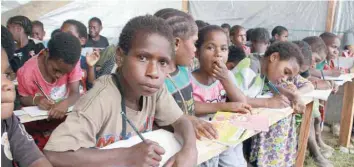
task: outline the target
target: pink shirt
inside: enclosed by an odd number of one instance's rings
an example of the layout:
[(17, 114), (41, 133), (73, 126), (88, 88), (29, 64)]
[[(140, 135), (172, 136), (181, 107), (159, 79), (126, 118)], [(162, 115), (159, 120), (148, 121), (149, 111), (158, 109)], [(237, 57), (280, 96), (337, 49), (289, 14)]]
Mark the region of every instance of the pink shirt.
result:
[[(193, 75), (192, 74), (190, 78), (191, 78), (193, 90), (193, 97), (195, 101), (207, 103), (213, 103), (226, 102), (227, 95), (225, 90), (223, 86), (219, 80), (217, 80), (212, 84), (208, 86), (209, 85), (204, 85), (199, 82), (195, 79)], [(209, 114), (205, 116), (200, 117), (203, 118), (205, 120), (209, 120), (210, 122), (210, 118), (213, 118), (214, 114)], [(229, 75), (233, 76), (232, 72), (230, 70), (228, 74)], [(236, 81), (234, 79), (234, 77), (232, 77), (233, 79), (233, 83), (235, 83), (236, 85)]]
[(42, 94), (38, 87), (34, 83), (34, 81), (37, 81), (47, 95), (53, 100), (57, 102), (63, 100), (68, 96), (69, 90), (67, 87), (68, 84), (81, 80), (82, 75), (82, 71), (80, 67), (80, 63), (79, 62), (71, 72), (64, 75), (55, 82), (53, 83), (48, 83), (43, 77), (39, 69), (38, 62), (38, 56), (35, 56), (30, 59), (19, 69), (17, 73), (18, 85), (18, 91), (20, 95), (24, 97), (29, 96), (34, 96), (37, 94)]

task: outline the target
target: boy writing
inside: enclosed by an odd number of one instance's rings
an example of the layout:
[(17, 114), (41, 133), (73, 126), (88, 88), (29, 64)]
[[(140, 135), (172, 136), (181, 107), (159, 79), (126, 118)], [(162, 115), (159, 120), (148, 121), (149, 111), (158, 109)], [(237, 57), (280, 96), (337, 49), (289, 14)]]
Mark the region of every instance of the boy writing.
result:
[(161, 19), (148, 15), (134, 18), (125, 25), (119, 38), (117, 53), (123, 59), (117, 75), (100, 77), (90, 91), (81, 98), (74, 108), (74, 112), (69, 114), (67, 120), (56, 129), (45, 148), (45, 154), (55, 166), (158, 166), (164, 151), (157, 143), (148, 140), (128, 148), (119, 148), (108, 150), (91, 149), (93, 147), (100, 148), (122, 139), (127, 139), (133, 135), (133, 130), (122, 117), (121, 112), (126, 111), (127, 118), (138, 128), (140, 132), (151, 131), (154, 120), (160, 126), (172, 125), (176, 135), (181, 137), (184, 142), (181, 150), (168, 163), (169, 167), (173, 161), (175, 166), (186, 167), (191, 167), (195, 165), (197, 160), (196, 139), (192, 124), (184, 115), (164, 85), (165, 77), (169, 70), (168, 65), (174, 50), (174, 45), (171, 27)]

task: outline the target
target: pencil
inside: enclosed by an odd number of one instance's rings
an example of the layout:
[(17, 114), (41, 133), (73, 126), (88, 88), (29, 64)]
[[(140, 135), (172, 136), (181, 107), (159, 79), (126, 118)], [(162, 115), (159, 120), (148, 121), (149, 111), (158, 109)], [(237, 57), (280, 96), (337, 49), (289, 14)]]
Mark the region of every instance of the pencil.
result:
[(47, 96), (42, 88), (37, 81), (34, 81), (35, 85), (38, 87), (41, 92), (46, 98), (47, 100), (52, 101), (49, 97), (50, 96)]
[(268, 82), (267, 83), (270, 88), (274, 90), (273, 91), (277, 94), (280, 94), (280, 92), (268, 79)]
[(321, 71), (322, 79), (325, 80), (325, 79), (324, 75), (323, 70), (319, 70)]
[(139, 136), (144, 143), (145, 139), (142, 135), (134, 125), (127, 117), (125, 113), (122, 111), (121, 114), (123, 116), (124, 120), (126, 120), (133, 129), (138, 136)]

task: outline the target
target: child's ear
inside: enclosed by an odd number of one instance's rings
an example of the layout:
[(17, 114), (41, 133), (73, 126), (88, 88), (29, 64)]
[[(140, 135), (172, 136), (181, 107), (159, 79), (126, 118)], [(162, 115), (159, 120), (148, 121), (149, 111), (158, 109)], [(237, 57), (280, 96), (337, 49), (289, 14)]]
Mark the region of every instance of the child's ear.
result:
[(271, 62), (275, 62), (279, 60), (280, 58), (279, 52), (276, 52), (272, 53), (269, 57), (269, 61)]
[(279, 39), (279, 35), (277, 34), (276, 33), (274, 37), (277, 41)]
[(175, 53), (179, 48), (179, 47), (181, 44), (181, 38), (177, 37), (175, 39)]
[(123, 50), (119, 47), (117, 47), (116, 52), (116, 63), (118, 67), (123, 63), (125, 55)]

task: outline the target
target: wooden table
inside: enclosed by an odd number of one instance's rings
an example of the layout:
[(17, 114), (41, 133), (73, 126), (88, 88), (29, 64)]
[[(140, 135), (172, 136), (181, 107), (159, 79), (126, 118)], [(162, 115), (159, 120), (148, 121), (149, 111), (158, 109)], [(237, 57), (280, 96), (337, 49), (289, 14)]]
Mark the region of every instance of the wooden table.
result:
[(353, 102), (354, 104), (354, 83), (352, 80), (351, 82), (347, 82), (344, 84), (344, 88), (343, 103), (341, 114), (340, 128), (340, 132), (339, 141), (340, 146), (348, 148), (349, 146), (350, 148), (350, 140), (352, 132), (353, 121), (354, 107)]
[[(220, 154), (226, 150), (228, 149), (228, 147), (217, 143), (212, 141), (206, 140), (208, 141), (197, 141), (198, 155), (198, 164), (200, 164)], [(298, 148), (301, 148), (301, 153), (303, 153), (303, 157), (305, 157), (304, 154), (306, 150), (309, 133), (310, 123), (305, 124), (305, 122), (311, 121), (312, 107), (313, 103), (313, 99), (311, 98), (303, 98), (304, 103), (305, 101), (306, 107), (306, 113), (304, 117), (303, 115), (303, 123), (302, 123), (300, 135), (301, 139), (299, 138), (301, 142), (299, 145), (304, 145), (304, 146)], [(272, 125), (284, 118), (291, 113), (292, 113), (292, 109), (289, 110), (282, 113), (276, 113), (276, 114), (272, 111), (263, 111), (258, 114), (265, 115), (271, 115), (270, 120), (270, 124)], [(244, 136), (240, 141), (240, 143), (253, 136), (254, 136), (260, 132), (253, 131), (251, 130), (247, 130), (246, 134)], [(298, 160), (302, 160), (298, 158), (302, 156), (298, 156), (297, 161), (295, 162), (299, 163)], [(253, 110), (257, 111), (257, 108)], [(303, 163), (303, 159), (301, 164), (302, 165)]]

